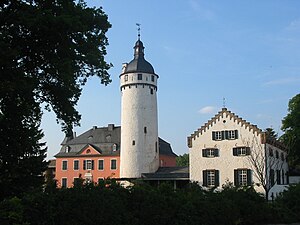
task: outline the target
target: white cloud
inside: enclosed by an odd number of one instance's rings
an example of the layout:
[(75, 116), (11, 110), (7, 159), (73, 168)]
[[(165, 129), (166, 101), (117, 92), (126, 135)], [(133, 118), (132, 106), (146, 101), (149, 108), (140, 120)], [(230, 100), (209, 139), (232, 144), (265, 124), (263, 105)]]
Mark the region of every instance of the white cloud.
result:
[(207, 21), (213, 20), (217, 17), (216, 16), (214, 12), (206, 8), (205, 8), (201, 5), (200, 5), (198, 1), (194, 0), (190, 0), (189, 3), (190, 6), (193, 11), (197, 13), (197, 16), (204, 20), (209, 20)]
[(292, 84), (299, 83), (300, 81), (300, 77), (288, 77), (290, 78), (285, 78), (274, 80), (269, 81), (265, 83), (264, 82), (264, 86), (282, 85)]
[(286, 28), (286, 30), (293, 31), (300, 31), (300, 19), (299, 19), (292, 21)]
[(215, 107), (211, 106), (206, 106), (202, 108), (199, 110), (199, 113), (204, 114), (209, 114), (214, 112), (215, 111)]

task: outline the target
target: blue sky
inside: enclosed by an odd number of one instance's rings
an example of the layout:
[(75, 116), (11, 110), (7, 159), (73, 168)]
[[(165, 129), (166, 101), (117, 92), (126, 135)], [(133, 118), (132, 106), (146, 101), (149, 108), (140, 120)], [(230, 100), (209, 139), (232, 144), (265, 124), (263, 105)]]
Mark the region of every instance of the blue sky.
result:
[[(114, 65), (110, 72), (113, 82), (107, 86), (101, 85), (99, 79), (91, 78), (84, 88), (77, 108), (82, 115), (81, 126), (75, 128), (77, 136), (95, 125), (99, 127), (112, 123), (120, 125), (121, 104), (119, 84), (119, 76), (122, 63), (130, 61), (133, 57), (133, 47), (137, 37), (136, 23), (141, 23), (141, 38), (145, 47), (145, 57), (152, 65), (159, 76), (158, 91), (159, 136), (171, 143), (173, 150), (178, 154), (188, 153), (188, 148), (185, 139), (223, 108), (223, 98), (226, 98), (226, 107), (239, 116), (262, 129), (269, 127), (280, 133), (281, 121), (287, 113), (288, 100), (300, 92), (300, 0), (284, 0), (230, 1), (217, 0), (213, 1), (183, 0), (174, 1), (168, 0), (162, 1), (154, 0), (150, 1), (142, 0), (89, 0), (87, 5), (101, 7), (107, 13), (112, 26), (107, 35), (109, 39), (106, 60)], [(45, 112), (42, 123), (42, 127), (48, 147), (48, 159), (52, 158), (59, 151), (64, 135), (57, 124), (53, 113)]]

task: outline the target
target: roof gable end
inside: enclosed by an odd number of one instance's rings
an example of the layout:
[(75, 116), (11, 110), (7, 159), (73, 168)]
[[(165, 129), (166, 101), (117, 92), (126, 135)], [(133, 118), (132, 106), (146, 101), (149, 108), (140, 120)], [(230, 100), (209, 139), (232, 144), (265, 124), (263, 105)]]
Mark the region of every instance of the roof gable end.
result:
[(192, 140), (194, 140), (208, 130), (214, 125), (220, 121), (224, 116), (225, 114), (225, 118), (230, 118), (228, 119), (232, 120), (245, 129), (249, 129), (247, 130), (254, 132), (252, 133), (258, 132), (256, 133), (261, 134), (263, 133), (261, 129), (260, 129), (255, 125), (254, 125), (239, 117), (235, 114), (225, 108), (221, 108), (223, 109), (217, 113), (219, 114), (217, 114), (206, 123), (197, 130), (187, 138), (187, 143), (190, 148), (192, 147)]
[(86, 145), (76, 154), (81, 155), (100, 155), (102, 154), (101, 149), (100, 149), (97, 147), (91, 144), (88, 144)]

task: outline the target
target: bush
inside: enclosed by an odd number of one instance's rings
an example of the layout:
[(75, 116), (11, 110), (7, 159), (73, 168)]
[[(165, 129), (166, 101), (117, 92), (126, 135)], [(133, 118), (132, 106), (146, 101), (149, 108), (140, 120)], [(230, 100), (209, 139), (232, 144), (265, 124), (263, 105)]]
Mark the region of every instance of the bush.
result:
[(228, 185), (222, 191), (215, 189), (205, 190), (197, 184), (193, 183), (187, 188), (174, 191), (172, 186), (168, 183), (162, 184), (158, 187), (153, 187), (143, 183), (137, 183), (133, 186), (125, 189), (113, 180), (105, 180), (98, 185), (90, 184), (78, 184), (76, 187), (67, 189), (54, 189), (50, 191), (31, 193), (25, 196), (22, 199), (14, 198), (0, 202), (0, 224), (14, 224), (49, 225), (58, 224), (62, 225), (67, 224), (77, 225), (82, 224), (108, 224), (112, 225), (116, 224), (129, 225), (165, 225), (169, 224), (180, 225), (193, 225), (238, 224), (242, 225), (255, 224), (261, 224), (299, 221), (299, 197), (300, 185), (293, 186), (273, 203), (266, 202), (263, 196), (255, 192), (254, 188), (238, 188)]

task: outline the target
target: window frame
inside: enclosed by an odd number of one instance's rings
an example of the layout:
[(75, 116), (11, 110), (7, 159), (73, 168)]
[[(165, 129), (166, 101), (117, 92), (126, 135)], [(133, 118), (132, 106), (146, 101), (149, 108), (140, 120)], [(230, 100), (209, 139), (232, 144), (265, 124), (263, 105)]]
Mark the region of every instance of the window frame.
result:
[[(110, 162), (110, 170), (117, 170), (117, 159), (111, 159)], [(113, 166), (113, 160), (115, 163), (115, 168), (111, 167)]]
[(250, 147), (242, 146), (238, 147), (234, 147), (233, 150), (233, 156), (247, 156), (251, 154), (251, 150)]
[(229, 140), (233, 140), (238, 139), (238, 130), (223, 130), (219, 131), (212, 131), (212, 140), (216, 141)]
[(236, 131), (234, 130), (228, 130), (228, 139), (229, 139), (231, 140), (236, 139)]
[(67, 178), (66, 177), (62, 177), (61, 180), (61, 188), (67, 188), (68, 186)]
[(274, 186), (275, 184), (275, 173), (274, 169), (270, 169), (269, 174), (269, 181), (271, 186)]
[(68, 170), (68, 160), (62, 160), (62, 170), (64, 171)]
[[(99, 171), (103, 171), (104, 169), (104, 159), (98, 159), (98, 169)], [(102, 162), (102, 168), (100, 168), (100, 164), (101, 166), (100, 161)]]
[(155, 82), (155, 78), (154, 75), (151, 75), (151, 81), (154, 82)]
[[(73, 162), (73, 170), (77, 170), (75, 171), (79, 170), (79, 160), (75, 159)], [(74, 166), (77, 164), (77, 167)]]
[(143, 74), (138, 74), (137, 80), (143, 80), (142, 77), (143, 79)]
[(277, 149), (275, 152), (275, 155), (278, 160), (279, 158), (279, 153)]
[(202, 149), (202, 157), (212, 158), (217, 157), (219, 157), (219, 149), (217, 148), (204, 148), (206, 149)]
[(244, 168), (240, 168), (242, 169), (235, 169), (234, 172), (234, 185), (237, 186), (251, 186), (252, 184), (252, 179), (253, 175), (252, 174), (252, 170), (250, 169)]
[(87, 159), (83, 161), (83, 166), (84, 164), (83, 170), (89, 170), (87, 171), (94, 170), (94, 160), (90, 159)]
[(203, 176), (203, 186), (206, 187), (210, 188), (214, 187), (218, 187), (220, 185), (219, 178), (219, 170), (212, 169), (202, 170)]
[(220, 131), (215, 131), (215, 140), (218, 140), (216, 141), (221, 140), (222, 140), (222, 132)]

